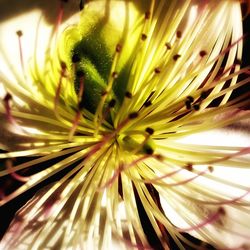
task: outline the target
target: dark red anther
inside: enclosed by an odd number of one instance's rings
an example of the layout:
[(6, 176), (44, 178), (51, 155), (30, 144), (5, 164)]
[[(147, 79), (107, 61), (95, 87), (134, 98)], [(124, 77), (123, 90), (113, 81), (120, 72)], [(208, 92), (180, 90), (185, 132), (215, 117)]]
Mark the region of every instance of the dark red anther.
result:
[(238, 59), (235, 60), (235, 65), (241, 65), (242, 64), (242, 60)]
[(4, 102), (9, 102), (12, 98), (11, 94), (9, 93), (7, 93), (4, 98)]
[(81, 59), (79, 55), (75, 53), (76, 54), (73, 54), (72, 58), (72, 62), (75, 63), (81, 62), (80, 61)]
[(147, 35), (143, 33), (141, 36), (141, 40), (144, 41), (147, 39)]
[(155, 74), (159, 74), (161, 71), (159, 67), (158, 67), (154, 69)]
[(207, 52), (205, 50), (201, 50), (203, 51), (200, 51), (199, 55), (201, 56), (199, 57), (203, 57), (207, 55)]
[(15, 33), (20, 37), (23, 35), (23, 34), (21, 30), (19, 30)]
[(211, 174), (214, 170), (213, 166), (208, 166), (208, 169)]
[(79, 70), (76, 72), (76, 76), (80, 78), (84, 77), (85, 74), (83, 70)]
[(145, 102), (144, 105), (146, 107), (148, 107), (152, 105), (152, 102), (149, 100)]
[(138, 113), (137, 112), (133, 112), (129, 114), (129, 119), (134, 119), (138, 117)]
[(191, 96), (187, 96), (187, 101), (191, 102), (190, 103), (194, 102), (194, 98)]
[(108, 93), (105, 89), (101, 94), (101, 96), (106, 96)]
[(111, 99), (111, 100), (108, 105), (109, 105), (109, 108), (114, 108), (116, 103), (116, 100), (115, 99)]
[(115, 80), (118, 76), (118, 73), (117, 72), (113, 72), (112, 75), (112, 76)]
[(169, 50), (172, 48), (172, 47), (170, 43), (168, 42), (166, 43), (165, 44), (165, 45), (168, 51)]
[(187, 100), (186, 102), (185, 100), (185, 103), (186, 109), (190, 110), (191, 108), (191, 102)]
[(127, 91), (126, 90), (125, 96), (126, 98), (131, 99), (132, 97), (132, 93)]
[(177, 54), (173, 56), (173, 60), (176, 61), (182, 56), (178, 54)]
[(116, 52), (119, 53), (120, 53), (122, 49), (122, 45), (121, 44), (117, 44), (116, 47)]
[(65, 62), (61, 61), (61, 68), (62, 70), (66, 70), (67, 67)]
[(150, 11), (146, 11), (145, 14), (145, 18), (146, 20), (150, 19), (151, 15), (151, 12)]
[(177, 31), (176, 35), (178, 39), (179, 37), (179, 40), (182, 36), (182, 32), (181, 31)]
[(219, 207), (218, 212), (219, 214), (224, 216), (226, 213), (225, 209), (223, 207)]
[(191, 172), (193, 169), (193, 164), (191, 163), (187, 163), (185, 167), (185, 169)]
[(150, 135), (153, 135), (154, 131), (154, 129), (150, 127), (148, 127), (144, 130)]
[(199, 111), (200, 109), (200, 105), (199, 104), (195, 104), (194, 103), (193, 108), (195, 111)]

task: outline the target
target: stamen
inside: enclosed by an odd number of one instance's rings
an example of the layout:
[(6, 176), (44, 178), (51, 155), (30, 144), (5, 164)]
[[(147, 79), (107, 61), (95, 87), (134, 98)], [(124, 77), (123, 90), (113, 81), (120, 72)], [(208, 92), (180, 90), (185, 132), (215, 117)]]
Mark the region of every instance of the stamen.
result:
[(28, 181), (31, 178), (27, 177), (24, 177), (16, 173), (13, 167), (13, 162), (11, 160), (7, 160), (5, 164), (6, 164), (7, 170), (10, 175), (16, 180), (24, 183)]
[(10, 101), (12, 98), (11, 94), (9, 93), (7, 93), (3, 100), (4, 100), (4, 105), (5, 107), (7, 120), (11, 123), (13, 123), (13, 117), (11, 116), (11, 112)]
[(144, 183), (149, 183), (154, 184), (152, 183), (156, 184), (160, 182), (158, 181), (172, 176), (184, 170), (182, 169), (178, 169), (176, 170), (161, 176), (151, 179), (144, 179), (146, 180), (142, 179), (144, 180), (140, 179), (139, 181), (142, 181)]
[(57, 36), (59, 32), (59, 28), (62, 22), (63, 17), (64, 13), (64, 6), (63, 2), (67, 2), (68, 1), (63, 1), (61, 0), (60, 3), (57, 17), (56, 28), (55, 33), (56, 33), (55, 37), (55, 41), (57, 41)]
[(97, 107), (94, 118), (95, 130), (94, 135), (98, 135), (97, 134), (102, 123), (104, 119), (103, 118), (104, 114), (104, 110), (103, 110), (105, 102), (112, 89), (114, 81), (118, 76), (118, 74), (116, 71), (117, 64), (119, 59), (120, 53), (122, 49), (122, 46), (119, 42), (116, 46), (112, 64), (110, 73), (107, 86), (103, 93), (100, 101)]
[(23, 36), (23, 32), (20, 30), (19, 29), (16, 33), (18, 37), (19, 53), (21, 66), (24, 77), (25, 78), (26, 78), (25, 74), (24, 65), (24, 60), (23, 55), (22, 44), (21, 37)]
[(67, 140), (72, 141), (72, 139), (78, 126), (81, 116), (81, 112), (78, 110), (75, 116), (74, 120), (72, 124), (72, 126), (69, 133), (69, 139)]
[(189, 228), (178, 229), (179, 232), (188, 232), (192, 231), (197, 230), (206, 226), (210, 224), (212, 224), (219, 220), (222, 217), (220, 216), (225, 216), (225, 212), (224, 208), (220, 207), (217, 211), (217, 212), (213, 214), (205, 220), (202, 222), (201, 223)]
[(132, 167), (137, 165), (139, 162), (143, 161), (148, 158), (153, 156), (145, 155), (135, 160), (128, 164), (123, 164), (119, 165), (119, 166), (115, 171), (112, 177), (102, 186), (98, 188), (98, 190), (99, 192), (104, 190), (106, 188), (111, 186), (114, 182), (119, 175), (120, 177), (121, 172), (122, 172)]
[(56, 91), (54, 102), (54, 111), (57, 116), (58, 114), (57, 110), (59, 99), (59, 98), (61, 90), (62, 81), (63, 77), (67, 76), (65, 75), (66, 71), (67, 67), (66, 69), (66, 64), (63, 62), (61, 62), (61, 72), (58, 85)]
[(73, 136), (74, 136), (76, 130), (78, 126), (81, 116), (82, 101), (82, 97), (84, 92), (84, 73), (83, 71), (79, 71), (76, 73), (80, 80), (78, 95), (78, 110), (76, 114), (73, 122), (72, 127), (69, 134), (69, 141), (71, 141)]

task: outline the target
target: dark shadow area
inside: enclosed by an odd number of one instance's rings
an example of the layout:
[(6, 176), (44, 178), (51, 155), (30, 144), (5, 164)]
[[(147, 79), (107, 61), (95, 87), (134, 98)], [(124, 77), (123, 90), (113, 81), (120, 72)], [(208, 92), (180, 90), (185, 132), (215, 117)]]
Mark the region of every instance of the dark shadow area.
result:
[(73, 15), (77, 11), (79, 10), (79, 1), (75, 0), (68, 1), (56, 0), (36, 0), (38, 1), (30, 0), (0, 0), (0, 22), (2, 22), (6, 20), (33, 10), (37, 9), (42, 11), (43, 16), (46, 20), (49, 23), (53, 24), (56, 22), (59, 10), (61, 5), (64, 7), (64, 14), (63, 18), (66, 19)]

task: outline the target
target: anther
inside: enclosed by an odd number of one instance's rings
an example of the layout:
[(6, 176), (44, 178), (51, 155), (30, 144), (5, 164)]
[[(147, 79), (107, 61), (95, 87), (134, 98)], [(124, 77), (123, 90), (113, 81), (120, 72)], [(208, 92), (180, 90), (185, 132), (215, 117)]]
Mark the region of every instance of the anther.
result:
[(109, 103), (109, 105), (108, 103), (109, 108), (113, 108), (115, 106), (116, 102), (115, 98), (114, 100), (113, 98)]
[(85, 73), (83, 72), (85, 71), (79, 70), (76, 72), (76, 76), (80, 78), (84, 77)]
[(138, 117), (138, 113), (137, 112), (133, 112), (129, 114), (129, 119), (134, 119)]
[(191, 108), (191, 102), (187, 100), (186, 102), (185, 100), (185, 103), (186, 109), (190, 110)]
[(177, 54), (173, 56), (173, 60), (176, 61), (182, 56), (178, 54)]
[(242, 63), (243, 62), (239, 59), (236, 59), (235, 61), (235, 65), (241, 65)]
[(185, 167), (186, 170), (191, 171), (193, 170), (193, 166), (192, 163), (187, 163)]
[(61, 61), (61, 68), (62, 70), (66, 70), (67, 67), (65, 62)]
[(200, 105), (198, 104), (194, 104), (193, 107), (194, 110), (196, 111), (200, 110)]
[(141, 40), (144, 41), (147, 39), (147, 35), (146, 34), (142, 34), (141, 36)]
[(148, 10), (145, 14), (145, 19), (147, 19), (145, 20), (150, 19), (151, 16), (151, 12), (149, 11)]
[(74, 55), (73, 53), (72, 60), (73, 63), (78, 63), (80, 60), (81, 59), (79, 55), (75, 53)]
[(19, 30), (15, 33), (20, 37), (23, 35), (23, 34), (21, 30)]
[(101, 96), (104, 96), (108, 94), (108, 92), (104, 90), (101, 94)]
[(171, 45), (168, 41), (167, 43), (165, 43), (166, 48), (169, 50), (173, 47)]
[(125, 97), (131, 99), (132, 97), (132, 96), (131, 92), (126, 91), (125, 93)]
[(156, 157), (155, 158), (159, 161), (163, 161), (164, 159), (164, 157), (162, 155), (158, 154), (154, 156)]
[(145, 107), (148, 107), (152, 105), (152, 102), (149, 100), (148, 102), (147, 100), (144, 104)]
[(203, 51), (200, 51), (199, 55), (201, 56), (199, 57), (203, 57), (207, 55), (207, 52), (205, 50), (201, 50)]
[(214, 170), (213, 166), (208, 166), (208, 169), (211, 174)]
[(226, 214), (226, 212), (224, 208), (223, 207), (219, 207), (218, 212), (219, 214), (224, 215)]
[(7, 93), (4, 98), (4, 102), (9, 102), (12, 98), (11, 94), (9, 93)]
[(153, 128), (148, 127), (144, 130), (150, 135), (153, 135), (154, 131), (154, 129)]
[(118, 73), (117, 72), (113, 72), (112, 75), (112, 76), (115, 80), (118, 76)]
[(182, 32), (181, 31), (177, 31), (176, 35), (178, 39), (179, 37), (179, 40), (182, 36)]
[(153, 148), (150, 146), (146, 144), (146, 145), (143, 146), (143, 151), (148, 155), (152, 155), (154, 152)]
[(117, 44), (116, 47), (116, 52), (119, 53), (121, 52), (122, 48), (121, 44)]
[(187, 96), (187, 101), (191, 102), (190, 103), (194, 102), (194, 98), (191, 96)]
[(155, 74), (159, 74), (161, 72), (160, 67), (159, 69), (158, 67), (154, 69)]

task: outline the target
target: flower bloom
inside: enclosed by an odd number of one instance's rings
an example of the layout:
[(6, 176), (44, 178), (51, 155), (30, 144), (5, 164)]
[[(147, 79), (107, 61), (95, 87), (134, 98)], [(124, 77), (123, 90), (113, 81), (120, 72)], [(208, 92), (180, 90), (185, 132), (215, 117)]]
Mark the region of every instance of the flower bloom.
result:
[[(2, 133), (0, 143), (4, 152), (0, 154), (0, 159), (7, 159), (0, 171), (0, 177), (7, 176), (22, 183), (17, 189), (11, 192), (1, 189), (1, 206), (51, 177), (60, 174), (60, 178), (48, 188), (41, 191), (20, 210), (1, 244), (4, 249), (110, 249), (116, 243), (120, 248), (159, 249), (169, 249), (171, 239), (181, 249), (198, 247), (182, 235), (188, 233), (220, 249), (233, 248), (246, 250), (249, 239), (250, 205), (249, 195), (250, 187), (248, 180), (250, 175), (249, 162), (250, 145), (244, 132), (239, 133), (241, 137), (224, 133), (223, 139), (230, 138), (229, 142), (219, 140), (217, 129), (231, 125), (231, 130), (237, 125), (246, 126), (250, 113), (242, 110), (249, 104), (249, 91), (231, 99), (233, 91), (247, 84), (250, 77), (240, 77), (249, 73), (249, 68), (240, 69), (243, 38), (241, 8), (239, 1), (230, 0), (226, 1), (167, 1), (163, 0), (139, 1), (108, 1), (94, 0), (85, 5), (80, 1), (80, 10), (72, 18), (64, 20), (65, 11), (72, 3), (61, 1), (56, 25), (45, 25), (46, 21), (39, 17), (33, 34), (34, 42), (30, 38), (31, 29), (14, 23), (15, 32), (11, 33), (10, 23), (2, 24), (1, 31), (10, 40), (1, 43), (1, 83), (2, 99), (0, 111)], [(158, 240), (157, 247), (148, 235), (144, 226), (145, 220), (149, 221)], [(27, 161), (15, 164), (14, 158), (27, 157)], [(143, 208), (145, 219), (141, 216), (139, 207)], [(13, 39), (17, 45), (13, 50)], [(205, 138), (216, 138), (212, 142)]]

